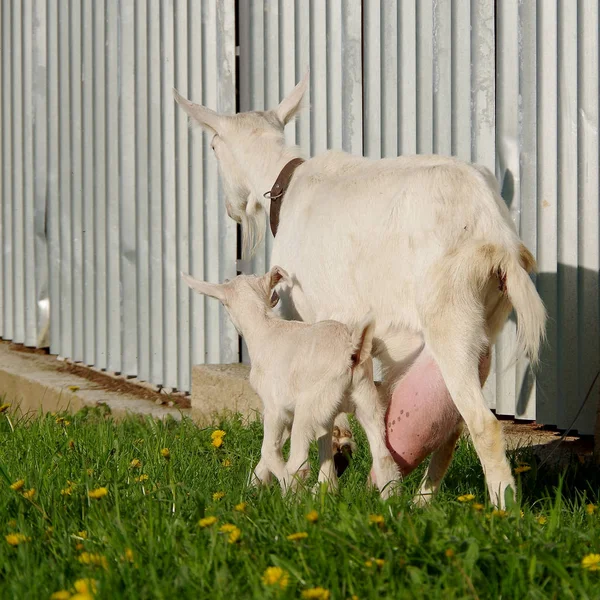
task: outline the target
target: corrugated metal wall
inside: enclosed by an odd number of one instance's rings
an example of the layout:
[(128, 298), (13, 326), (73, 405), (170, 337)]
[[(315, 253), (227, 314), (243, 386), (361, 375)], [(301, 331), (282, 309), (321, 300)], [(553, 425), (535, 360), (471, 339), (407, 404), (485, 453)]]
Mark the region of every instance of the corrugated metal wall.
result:
[(178, 275), (182, 269), (215, 282), (235, 275), (236, 227), (226, 215), (218, 181), (217, 166), (199, 129), (190, 133), (186, 117), (173, 103), (172, 87), (221, 111), (235, 111), (235, 16), (233, 0), (215, 2), (103, 0), (1, 0), (2, 62), (2, 219), (3, 256), (0, 262), (2, 337), (34, 346), (44, 326), (44, 315), (36, 300), (46, 297), (49, 282), (51, 352), (85, 363), (182, 390), (189, 390), (191, 363), (238, 361), (238, 336), (218, 304), (190, 294)]
[[(239, 109), (273, 108), (311, 66), (310, 107), (286, 133), (310, 155), (332, 147), (375, 157), (417, 152), (451, 154), (495, 168), (512, 214), (528, 247), (537, 255), (540, 271), (536, 281), (550, 313), (548, 340), (537, 382), (530, 375), (525, 360), (512, 364), (515, 324), (510, 320), (497, 347), (486, 396), (497, 412), (568, 427), (600, 365), (598, 118), (598, 3), (594, 0), (502, 0), (248, 0), (211, 2), (107, 0), (84, 1), (2, 0), (1, 118), (2, 187), (1, 336), (32, 345), (43, 330), (49, 286), (52, 352), (179, 389), (188, 389), (190, 363), (235, 361), (238, 357), (236, 333), (215, 303), (189, 296), (177, 278), (180, 268), (215, 282), (235, 274), (236, 228), (225, 216), (214, 158), (199, 131), (189, 132), (184, 114), (171, 101), (173, 84), (190, 98), (227, 113), (235, 111), (235, 33), (239, 35)], [(269, 265), (270, 236), (246, 269), (261, 273)], [(596, 391), (574, 427), (592, 433)]]

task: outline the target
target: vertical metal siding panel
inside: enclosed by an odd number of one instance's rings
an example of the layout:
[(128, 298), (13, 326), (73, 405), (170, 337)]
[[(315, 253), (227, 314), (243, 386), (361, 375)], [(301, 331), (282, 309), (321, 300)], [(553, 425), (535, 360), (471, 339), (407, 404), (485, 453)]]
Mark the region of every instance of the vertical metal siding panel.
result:
[(417, 111), (417, 9), (416, 0), (403, 0), (400, 5), (399, 50), (399, 105), (400, 137), (399, 154), (415, 154), (417, 150), (417, 130), (418, 126)]
[(21, 77), (22, 84), (23, 124), (23, 215), (24, 255), (23, 259), (24, 278), (24, 344), (28, 346), (35, 346), (37, 339), (35, 279), (36, 274), (35, 265), (34, 192), (34, 175), (33, 160), (34, 154), (33, 131), (33, 123), (34, 117), (32, 88), (33, 68), (33, 23), (32, 19), (33, 5), (33, 0), (22, 0), (22, 39), (23, 57)]
[(59, 3), (48, 3), (48, 74), (47, 78), (48, 88), (48, 217), (47, 215), (50, 315), (50, 351), (55, 354), (61, 354), (62, 330), (61, 284), (60, 251), (60, 223), (61, 219), (60, 202), (60, 179), (61, 175), (60, 150), (60, 89), (59, 72), (60, 68), (59, 43)]
[(558, 359), (558, 305), (557, 301), (558, 227), (557, 223), (558, 191), (557, 181), (558, 175), (558, 77), (557, 68), (558, 46), (558, 25), (557, 2), (539, 2), (537, 9), (538, 35), (538, 84), (537, 145), (538, 161), (537, 184), (538, 220), (538, 246), (537, 251), (538, 275), (537, 279), (539, 291), (548, 312), (546, 331), (548, 340), (542, 348), (539, 373), (537, 379), (536, 418), (540, 423), (554, 424), (558, 422), (557, 402), (558, 376), (556, 367)]
[(452, 145), (451, 151), (453, 155), (466, 161), (471, 161), (471, 57), (472, 53), (471, 42), (471, 11), (470, 0), (452, 0), (451, 49), (451, 102), (452, 106), (451, 117)]
[(417, 153), (426, 154), (433, 152), (433, 18), (433, 0), (417, 1), (416, 21), (417, 51), (416, 71), (417, 75)]
[(99, 174), (95, 169), (94, 152), (95, 147), (94, 132), (94, 119), (96, 112), (94, 89), (94, 37), (93, 4), (91, 0), (82, 3), (82, 109), (83, 113), (82, 124), (82, 146), (83, 168), (82, 177), (83, 185), (82, 204), (83, 202), (82, 234), (83, 270), (82, 274), (83, 298), (83, 315), (82, 324), (83, 344), (82, 359), (85, 364), (90, 365), (96, 364), (96, 344), (95, 331), (97, 318), (95, 298), (98, 283), (94, 267), (95, 255), (95, 232), (96, 224), (94, 218), (96, 204), (99, 200), (95, 193), (95, 181)]
[(326, 5), (326, 37), (325, 42), (327, 101), (327, 149), (342, 150), (343, 146), (342, 124), (343, 114), (342, 97), (343, 99), (342, 80), (344, 54), (343, 49), (342, 0), (331, 0)]
[[(5, 196), (3, 183), (4, 179), (3, 167), (4, 163), (4, 140), (0, 139), (0, 174), (2, 177), (0, 180), (0, 282), (3, 283), (2, 288), (4, 287), (4, 233), (5, 229), (3, 208), (7, 201), (7, 197)], [(5, 78), (4, 57), (8, 52), (6, 46), (6, 38), (4, 38), (4, 30), (3, 26), (4, 20), (4, 3), (0, 3), (0, 35), (5, 42), (0, 53), (0, 130), (5, 133), (4, 110), (4, 100), (6, 92), (9, 88), (5, 84)], [(0, 338), (4, 338), (4, 294), (2, 289), (0, 289)], [(0, 138), (6, 137), (4, 133)]]
[(95, 316), (93, 325), (95, 341), (94, 355), (96, 367), (103, 369), (108, 368), (108, 300), (107, 239), (107, 192), (108, 188), (107, 145), (107, 110), (106, 101), (107, 97), (106, 64), (106, 9), (105, 0), (94, 0), (91, 4), (93, 15), (94, 38), (93, 49), (93, 96), (94, 100), (93, 127), (94, 162), (92, 167), (94, 172), (94, 209), (92, 217), (93, 225), (93, 260)]
[(13, 170), (12, 177), (13, 183), (12, 210), (13, 246), (13, 324), (14, 328), (13, 341), (23, 343), (25, 339), (25, 281), (24, 272), (25, 254), (23, 172), (23, 160), (24, 156), (23, 141), (23, 124), (24, 120), (23, 107), (23, 49), (22, 26), (22, 3), (16, 1), (13, 5), (12, 18), (12, 76), (13, 103), (12, 108), (13, 130)]
[[(219, 185), (216, 161), (213, 155), (212, 160), (206, 160), (205, 166), (203, 190), (204, 194), (204, 229), (203, 233), (205, 237), (204, 276), (205, 280), (214, 283), (220, 283), (220, 259), (219, 253), (220, 223)], [(204, 4), (203, 9), (203, 45), (202, 49), (203, 65), (203, 91), (202, 104), (214, 110), (219, 111), (217, 90), (214, 84), (218, 76), (218, 67), (217, 54), (214, 50), (217, 44), (216, 6)], [(220, 359), (220, 339), (219, 316), (220, 310), (219, 303), (213, 299), (205, 297), (205, 317), (204, 328), (206, 341), (204, 363), (218, 363)], [(205, 136), (205, 150), (209, 147), (209, 137)]]
[[(139, 200), (136, 194), (136, 144), (141, 142), (136, 136), (136, 122), (135, 113), (136, 105), (135, 84), (136, 80), (135, 49), (135, 15), (133, 2), (122, 2), (120, 6), (120, 39), (118, 61), (120, 77), (118, 110), (119, 114), (119, 184), (120, 206), (119, 219), (120, 241), (120, 283), (122, 312), (120, 328), (122, 360), (121, 368), (123, 373), (129, 375), (137, 375), (138, 337), (137, 304), (137, 235), (136, 206)], [(173, 195), (170, 201), (176, 200)]]
[[(188, 287), (179, 275), (181, 271), (189, 272), (189, 182), (188, 178), (189, 152), (188, 120), (184, 111), (176, 107), (172, 98), (170, 102), (176, 111), (175, 116), (176, 146), (176, 233), (177, 263), (175, 273), (178, 305), (177, 310), (177, 389), (190, 390), (190, 373), (189, 298)], [(189, 18), (186, 0), (177, 0), (175, 16), (176, 45), (175, 86), (188, 97), (188, 22)]]
[(452, 147), (452, 87), (451, 78), (452, 74), (451, 49), (452, 38), (451, 33), (452, 24), (451, 13), (451, 0), (439, 0), (434, 3), (433, 14), (433, 58), (434, 62), (433, 81), (433, 149), (436, 154), (450, 155)]
[(82, 195), (82, 159), (83, 149), (82, 145), (81, 66), (81, 2), (71, 2), (69, 29), (70, 72), (71, 80), (70, 86), (71, 98), (71, 182), (71, 245), (72, 311), (72, 353), (70, 357), (77, 361), (83, 360), (83, 267), (82, 263), (83, 249), (82, 241), (83, 229), (82, 222), (83, 216), (82, 205), (90, 201)]
[(314, 0), (310, 0), (311, 8), (310, 23), (311, 41), (310, 45), (311, 69), (315, 83), (311, 96), (311, 146), (313, 155), (320, 154), (327, 150), (328, 136), (328, 126), (327, 99), (328, 95), (327, 82), (326, 39), (327, 33), (326, 8), (325, 3)]
[(578, 180), (577, 107), (578, 72), (577, 41), (577, 11), (575, 5), (567, 0), (559, 0), (558, 12), (559, 42), (559, 56), (558, 65), (559, 81), (558, 128), (559, 142), (558, 171), (559, 175), (558, 222), (558, 322), (559, 350), (558, 356), (559, 390), (558, 427), (569, 427), (577, 409), (571, 398), (582, 399), (577, 370), (580, 359), (578, 351), (577, 328), (580, 300), (577, 283), (578, 251)]
[[(343, 150), (356, 155), (363, 155), (363, 122), (362, 118), (363, 104), (362, 57), (362, 8), (360, 0), (346, 0), (341, 4), (343, 29), (343, 50), (344, 54), (342, 69), (342, 102), (343, 118), (342, 122), (343, 136)], [(332, 27), (337, 26), (333, 22)]]
[[(190, 136), (191, 140), (188, 165), (190, 188), (189, 208), (190, 224), (190, 273), (200, 279), (204, 278), (204, 206), (205, 199), (203, 185), (205, 166), (206, 162), (216, 160), (212, 152), (204, 154), (205, 137), (200, 128), (194, 128)], [(190, 60), (188, 97), (197, 102), (203, 102), (203, 80), (204, 62), (202, 58), (203, 38), (202, 15), (202, 4), (194, 3), (190, 8), (189, 50)], [(191, 348), (191, 365), (205, 362), (205, 306), (204, 297), (189, 290), (188, 295), (191, 300), (191, 329), (192, 333)]]
[(310, 3), (306, 1), (296, 1), (295, 5), (296, 9), (295, 17), (296, 31), (294, 52), (296, 56), (296, 75), (298, 79), (304, 75), (306, 69), (310, 67), (309, 87), (305, 96), (305, 100), (308, 110), (305, 109), (296, 121), (296, 142), (307, 156), (314, 156), (314, 151), (311, 138), (311, 123), (314, 110), (314, 87), (318, 85), (311, 60), (310, 43)]
[[(295, 1), (282, 0), (280, 9), (281, 13), (280, 20), (281, 33), (280, 38), (280, 60), (279, 69), (280, 91), (278, 102), (282, 100), (285, 95), (290, 93), (300, 78), (304, 76), (308, 63), (299, 65), (300, 72), (296, 69), (296, 58), (297, 54), (296, 43), (296, 30)], [(240, 95), (248, 86), (244, 82), (243, 74), (249, 70), (244, 66), (248, 60), (252, 60), (251, 56), (242, 53), (243, 49), (240, 36), (240, 55), (244, 62), (241, 66), (239, 75), (240, 87)], [(285, 128), (286, 144), (296, 144), (296, 123), (292, 123)], [(243, 30), (244, 24), (241, 8), (245, 3), (240, 3), (240, 35)]]
[(108, 339), (107, 370), (120, 373), (122, 369), (121, 336), (121, 323), (120, 256), (119, 208), (120, 204), (119, 167), (119, 37), (120, 24), (119, 6), (116, 0), (107, 0), (106, 22), (106, 125), (107, 151), (106, 170), (107, 177), (106, 206), (107, 238), (106, 242), (107, 260), (107, 317)]
[(164, 385), (172, 388), (177, 386), (177, 324), (176, 235), (176, 192), (175, 169), (175, 136), (174, 127), (175, 123), (174, 104), (171, 91), (174, 83), (175, 41), (173, 4), (163, 4), (163, 11), (161, 20), (162, 48), (161, 93), (163, 97), (162, 115), (163, 137), (163, 184), (162, 193), (163, 213), (163, 249), (162, 264), (164, 285), (163, 289), (164, 353)]
[(138, 2), (135, 6), (135, 62), (135, 105), (134, 112), (136, 139), (135, 152), (136, 226), (136, 268), (137, 304), (136, 310), (137, 324), (137, 377), (145, 381), (151, 381), (150, 356), (151, 350), (150, 335), (150, 305), (151, 293), (150, 286), (149, 241), (149, 145), (148, 108), (150, 100), (148, 95), (149, 81), (148, 56), (148, 2)]
[[(218, 108), (221, 113), (235, 113), (235, 5), (234, 0), (223, 0), (217, 7), (217, 17), (219, 72), (220, 76), (218, 80)], [(237, 227), (234, 221), (229, 218), (226, 213), (222, 189), (219, 185), (220, 191), (218, 199), (220, 233), (219, 242), (219, 252), (222, 258), (220, 262), (219, 281), (236, 277), (236, 249)], [(226, 311), (219, 303), (220, 333), (219, 361), (223, 363), (239, 362), (239, 336)]]
[(364, 85), (364, 155), (373, 158), (381, 158), (382, 121), (381, 110), (381, 49), (380, 45), (381, 35), (380, 29), (381, 25), (380, 4), (377, 0), (366, 0), (363, 4), (364, 16), (363, 41), (364, 47), (364, 69), (363, 73)]
[[(537, 105), (537, 85), (536, 74), (537, 70), (536, 9), (535, 3), (524, 2), (519, 5), (519, 34), (520, 42), (519, 75), (520, 79), (519, 90), (522, 99), (519, 132), (521, 149), (520, 154), (520, 197), (519, 232), (523, 242), (533, 254), (537, 254), (537, 131), (536, 111)], [(510, 414), (522, 419), (534, 419), (536, 415), (535, 399), (536, 395), (536, 385), (529, 361), (525, 356), (521, 356), (515, 366), (515, 405), (511, 407)]]
[[(32, 163), (34, 182), (34, 216), (33, 227), (35, 235), (34, 261), (35, 265), (35, 293), (36, 346), (48, 346), (49, 316), (48, 244), (46, 227), (49, 184), (47, 144), (48, 126), (47, 50), (47, 29), (48, 23), (46, 5), (46, 0), (34, 0), (32, 36), (33, 40), (32, 70), (33, 124), (33, 159)], [(2, 281), (2, 275), (0, 270), (0, 281)], [(0, 165), (2, 160), (0, 155)]]
[(398, 95), (399, 89), (398, 75), (399, 69), (398, 63), (399, 59), (398, 52), (399, 41), (398, 28), (398, 14), (399, 8), (395, 2), (383, 2), (381, 6), (381, 61), (380, 70), (382, 74), (381, 81), (381, 141), (382, 157), (396, 157), (399, 153), (399, 142), (398, 138), (400, 129), (399, 117), (398, 113), (399, 101)]
[[(164, 384), (164, 351), (163, 340), (164, 334), (163, 311), (163, 282), (162, 259), (163, 251), (162, 228), (162, 181), (163, 175), (162, 148), (162, 132), (161, 119), (162, 111), (161, 62), (161, 23), (162, 13), (160, 0), (151, 0), (148, 12), (149, 78), (148, 92), (149, 104), (149, 166), (150, 246), (150, 337), (151, 359), (151, 383)], [(203, 52), (200, 57), (204, 58)]]
[(494, 14), (494, 3), (490, 0), (471, 0), (472, 15), (471, 19), (472, 27), (472, 41), (474, 50), (472, 54), (472, 144), (473, 148), (472, 155), (473, 161), (486, 166), (493, 172), (495, 167), (495, 49)]
[(59, 5), (59, 101), (60, 169), (59, 199), (60, 209), (60, 261), (59, 265), (60, 287), (60, 304), (61, 310), (60, 351), (62, 356), (73, 357), (73, 340), (72, 329), (73, 325), (71, 244), (72, 236), (71, 205), (71, 121), (70, 66), (69, 29), (70, 14), (68, 0), (63, 0)]
[[(598, 136), (599, 114), (599, 40), (598, 36), (599, 22), (598, 3), (591, 0), (580, 0), (578, 20), (579, 102), (578, 113), (579, 155), (579, 239), (578, 286), (581, 300), (578, 325), (580, 386), (578, 401), (573, 403), (576, 409), (583, 400), (600, 367), (599, 292), (598, 276), (600, 269), (599, 253), (600, 249), (599, 228), (599, 140)], [(591, 394), (585, 407), (573, 426), (581, 432), (593, 434), (596, 413), (598, 393)]]
[[(509, 207), (512, 219), (519, 227), (520, 205), (520, 113), (519, 60), (520, 56), (519, 39), (519, 23), (518, 0), (506, 0), (497, 9), (497, 38), (498, 55), (497, 59), (496, 120), (499, 177), (503, 190), (504, 199)], [(497, 414), (512, 414), (515, 406), (516, 376), (514, 362), (516, 323), (510, 318), (506, 323), (495, 348), (496, 388), (496, 401), (495, 406)]]

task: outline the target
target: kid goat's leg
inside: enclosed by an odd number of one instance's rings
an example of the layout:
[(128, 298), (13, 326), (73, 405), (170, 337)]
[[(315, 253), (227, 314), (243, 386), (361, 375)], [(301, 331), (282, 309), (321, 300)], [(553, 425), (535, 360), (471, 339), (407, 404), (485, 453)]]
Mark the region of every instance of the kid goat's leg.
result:
[(475, 296), (469, 297), (462, 289), (461, 303), (455, 303), (452, 298), (445, 298), (442, 306), (438, 305), (427, 316), (425, 331), (425, 352), (430, 352), (437, 363), (450, 394), (471, 435), (474, 446), (482, 465), (491, 501), (496, 506), (504, 507), (506, 488), (511, 487), (514, 494), (515, 487), (514, 480), (506, 455), (502, 426), (485, 404), (481, 388), (478, 369), (479, 357), (487, 342), (484, 325), (483, 310)]
[(383, 498), (388, 498), (394, 493), (393, 484), (400, 481), (401, 477), (399, 469), (388, 449), (386, 443), (385, 416), (386, 408), (379, 395), (372, 379), (372, 360), (370, 359), (355, 369), (351, 395), (356, 408), (356, 417), (363, 428), (368, 440), (373, 460), (373, 469), (376, 483)]
[(269, 483), (272, 472), (281, 483), (285, 474), (285, 464), (282, 453), (282, 448), (286, 435), (287, 427), (285, 422), (275, 411), (264, 409), (263, 425), (264, 429), (260, 460), (253, 472), (251, 484), (255, 485)]

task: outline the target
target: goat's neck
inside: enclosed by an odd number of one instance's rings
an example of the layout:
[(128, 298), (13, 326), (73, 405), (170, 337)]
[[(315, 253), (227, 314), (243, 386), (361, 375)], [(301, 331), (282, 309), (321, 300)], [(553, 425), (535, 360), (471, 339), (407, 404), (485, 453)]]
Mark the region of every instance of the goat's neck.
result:
[(250, 357), (251, 362), (254, 363), (259, 356), (264, 354), (265, 348), (269, 343), (268, 339), (271, 332), (274, 319), (271, 311), (264, 307), (252, 307), (252, 310), (247, 310), (241, 319), (238, 315), (238, 322), (241, 333), (246, 343)]
[(293, 159), (300, 157), (301, 153), (299, 148), (272, 143), (268, 145), (261, 146), (256, 155), (247, 164), (247, 176), (249, 180), (249, 186), (258, 201), (267, 212), (270, 207), (270, 201), (264, 197), (265, 192), (270, 191), (284, 166)]

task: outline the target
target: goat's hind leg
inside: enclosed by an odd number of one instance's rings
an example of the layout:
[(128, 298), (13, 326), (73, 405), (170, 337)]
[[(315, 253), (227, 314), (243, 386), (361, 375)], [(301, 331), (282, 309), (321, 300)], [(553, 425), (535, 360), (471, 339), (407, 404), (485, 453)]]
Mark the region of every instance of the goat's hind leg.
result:
[(335, 466), (337, 476), (341, 476), (349, 465), (353, 454), (356, 449), (356, 444), (354, 440), (347, 414), (341, 413), (336, 416), (333, 431), (333, 442), (332, 446)]

